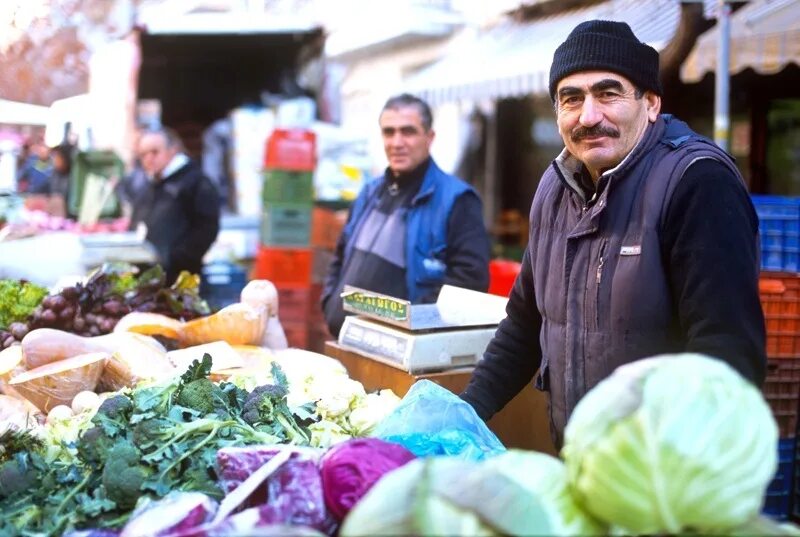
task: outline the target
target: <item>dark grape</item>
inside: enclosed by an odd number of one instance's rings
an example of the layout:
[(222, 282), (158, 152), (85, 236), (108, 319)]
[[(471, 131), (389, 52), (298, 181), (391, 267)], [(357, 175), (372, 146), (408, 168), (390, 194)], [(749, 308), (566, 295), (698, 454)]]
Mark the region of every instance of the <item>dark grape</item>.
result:
[(63, 296), (59, 295), (49, 296), (50, 300), (50, 304), (48, 308), (56, 312), (60, 311), (67, 306), (68, 302)]
[(73, 322), (73, 327), (75, 330), (80, 332), (84, 330), (86, 326), (86, 320), (82, 317), (76, 317)]
[(9, 325), (9, 330), (10, 334), (16, 339), (21, 341), (28, 332), (29, 330), (28, 326), (24, 323), (18, 322), (14, 322)]
[(110, 315), (119, 315), (123, 309), (123, 305), (117, 300), (107, 300), (103, 305), (103, 311)]
[(104, 318), (99, 324), (100, 331), (104, 333), (110, 333), (113, 329), (116, 324), (116, 320), (108, 318)]
[(91, 325), (88, 330), (88, 334), (91, 336), (96, 336), (101, 335), (101, 333), (100, 328), (96, 325)]
[(84, 317), (86, 322), (90, 325), (98, 323), (97, 322), (98, 317), (99, 316), (94, 313), (87, 313)]
[(6, 348), (10, 347), (12, 344), (16, 342), (16, 340), (13, 335), (9, 335), (4, 339), (3, 343), (3, 347)]
[(59, 318), (63, 321), (65, 321), (73, 318), (75, 314), (75, 309), (71, 306), (67, 306), (59, 312)]
[(73, 286), (64, 288), (61, 292), (61, 295), (68, 300), (71, 301), (78, 298), (79, 292), (77, 288)]
[(57, 319), (57, 315), (54, 311), (49, 309), (45, 309), (41, 314), (41, 319), (44, 323), (51, 324), (55, 323)]

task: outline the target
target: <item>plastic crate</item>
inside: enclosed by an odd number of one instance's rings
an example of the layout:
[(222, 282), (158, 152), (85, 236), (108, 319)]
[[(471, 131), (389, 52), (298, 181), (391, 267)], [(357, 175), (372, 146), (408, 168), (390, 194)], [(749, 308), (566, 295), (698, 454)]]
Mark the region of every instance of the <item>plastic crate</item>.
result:
[(760, 195), (755, 195), (751, 197), (759, 219), (759, 225), (761, 244), (761, 265), (764, 270), (788, 271), (792, 272), (800, 270), (800, 198)]
[(265, 156), (264, 168), (268, 170), (313, 171), (316, 164), (316, 136), (313, 131), (301, 129), (275, 129), (268, 138)]
[(489, 285), (488, 292), (491, 294), (508, 297), (518, 274), (521, 268), (521, 263), (515, 261), (495, 259), (489, 262)]
[(260, 243), (266, 246), (309, 246), (311, 233), (311, 218), (312, 204), (304, 204), (270, 203), (265, 205), (263, 210), (260, 231)]
[(767, 366), (767, 374), (762, 391), (764, 396), (771, 408), (779, 427), (781, 438), (793, 437), (797, 434), (798, 412), (800, 405), (800, 358), (794, 359), (768, 359)]
[(766, 492), (762, 512), (771, 518), (778, 520), (786, 520), (792, 511), (792, 502), (794, 491), (793, 485), (795, 478), (795, 461), (797, 457), (797, 445), (795, 437), (779, 439), (778, 448), (778, 469)]
[(316, 247), (334, 251), (338, 241), (347, 219), (347, 211), (338, 211), (323, 207), (314, 207), (312, 215), (312, 231), (311, 244)]
[(277, 288), (279, 299), (279, 307), (278, 316), (281, 322), (290, 321), (304, 322), (308, 320), (310, 313), (310, 301), (311, 291), (310, 287), (296, 286), (279, 286)]
[(265, 170), (263, 174), (264, 181), (262, 191), (263, 200), (265, 204), (273, 202), (286, 203), (312, 203), (314, 198), (313, 172), (296, 172), (284, 170)]
[(251, 279), (267, 279), (277, 286), (290, 285), (309, 286), (311, 282), (311, 275), (312, 253), (311, 249), (295, 248), (273, 248), (261, 246), (257, 251), (252, 273)]
[[(114, 151), (107, 150), (94, 150), (77, 153), (74, 160), (70, 181), (67, 203), (67, 213), (71, 216), (77, 217), (80, 213), (81, 207), (84, 201), (84, 193), (87, 180), (90, 176), (99, 178), (104, 181), (121, 180), (124, 174), (124, 164)], [(118, 217), (121, 213), (121, 207), (115, 193), (112, 192), (103, 206), (100, 213), (99, 217)]]
[(794, 274), (767, 272), (762, 272), (760, 277), (759, 286), (760, 297), (766, 323), (767, 347), (767, 357), (772, 358), (800, 358), (800, 276)]
[(226, 306), (240, 301), (240, 294), (247, 282), (245, 269), (229, 262), (217, 261), (204, 266), (201, 272), (200, 295), (209, 305), (212, 310), (216, 311)]
[(309, 333), (307, 322), (290, 321), (281, 323), (285, 333), (289, 347), (305, 349), (308, 349)]

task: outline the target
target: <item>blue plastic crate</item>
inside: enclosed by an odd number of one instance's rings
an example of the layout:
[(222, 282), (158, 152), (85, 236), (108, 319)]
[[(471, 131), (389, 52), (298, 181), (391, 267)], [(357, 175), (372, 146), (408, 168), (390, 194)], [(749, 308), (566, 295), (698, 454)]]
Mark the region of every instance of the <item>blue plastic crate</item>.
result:
[(763, 270), (794, 272), (800, 271), (800, 198), (763, 195), (753, 195), (751, 197), (759, 219), (759, 225), (762, 255), (761, 266)]
[(780, 439), (778, 445), (778, 468), (775, 475), (766, 492), (762, 513), (776, 520), (787, 520), (792, 510), (792, 501), (794, 493), (795, 469), (795, 461), (797, 457), (797, 446), (796, 437)]
[(212, 311), (216, 311), (228, 305), (239, 302), (241, 291), (247, 283), (246, 270), (230, 262), (217, 261), (203, 266), (201, 275), (200, 296), (207, 301)]

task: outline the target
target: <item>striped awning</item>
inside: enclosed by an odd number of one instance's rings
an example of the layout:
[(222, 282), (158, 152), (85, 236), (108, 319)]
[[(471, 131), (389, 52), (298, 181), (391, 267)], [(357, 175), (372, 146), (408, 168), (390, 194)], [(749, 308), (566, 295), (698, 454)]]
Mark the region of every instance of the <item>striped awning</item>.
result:
[[(730, 34), (730, 74), (736, 74), (748, 68), (765, 75), (775, 74), (791, 63), (800, 64), (800, 0), (754, 0), (731, 15)], [(681, 69), (681, 78), (684, 82), (693, 83), (701, 80), (706, 73), (715, 71), (718, 37), (717, 26), (702, 34)]]
[(405, 89), (422, 97), (434, 104), (465, 99), (475, 100), (517, 97), (532, 94), (547, 94), (549, 70), (555, 48), (562, 43), (573, 28), (581, 22), (593, 19), (617, 20), (627, 22), (639, 39), (660, 50), (670, 41), (678, 24), (680, 9), (678, 0), (609, 0), (601, 3), (521, 23), (509, 20), (469, 38), (455, 41), (442, 59), (406, 79)]

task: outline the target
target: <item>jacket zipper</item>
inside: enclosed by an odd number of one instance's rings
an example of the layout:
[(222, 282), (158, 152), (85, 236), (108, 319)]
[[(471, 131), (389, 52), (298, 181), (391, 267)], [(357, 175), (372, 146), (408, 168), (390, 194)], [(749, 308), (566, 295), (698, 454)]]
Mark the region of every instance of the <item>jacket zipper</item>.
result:
[(601, 283), (602, 275), (602, 271), (605, 260), (605, 250), (607, 245), (608, 239), (604, 239), (601, 244), (599, 262), (597, 267), (596, 276), (596, 282), (598, 285)]
[(597, 329), (599, 329), (600, 323), (600, 294), (603, 269), (606, 258), (605, 254), (608, 242), (608, 239), (604, 239), (601, 244), (600, 249), (599, 260), (596, 271), (596, 283), (595, 306), (595, 321)]

